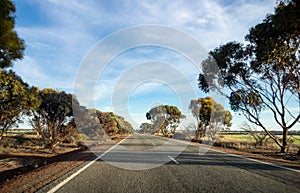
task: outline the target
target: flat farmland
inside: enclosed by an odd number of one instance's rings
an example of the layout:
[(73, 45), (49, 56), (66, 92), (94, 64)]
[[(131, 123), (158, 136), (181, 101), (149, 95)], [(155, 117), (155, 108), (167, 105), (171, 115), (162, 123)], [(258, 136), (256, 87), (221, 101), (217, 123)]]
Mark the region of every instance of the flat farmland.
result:
[[(231, 135), (227, 134), (225, 135), (221, 135), (219, 139), (221, 139), (223, 141), (232, 141), (249, 142), (255, 142), (255, 138), (252, 136), (248, 134), (233, 134)], [(291, 144), (296, 145), (300, 145), (300, 135), (289, 135), (288, 139), (291, 141)], [(271, 140), (267, 135), (266, 139), (267, 141), (272, 142), (272, 138)], [(279, 138), (283, 137), (281, 135), (277, 135), (278, 139)]]

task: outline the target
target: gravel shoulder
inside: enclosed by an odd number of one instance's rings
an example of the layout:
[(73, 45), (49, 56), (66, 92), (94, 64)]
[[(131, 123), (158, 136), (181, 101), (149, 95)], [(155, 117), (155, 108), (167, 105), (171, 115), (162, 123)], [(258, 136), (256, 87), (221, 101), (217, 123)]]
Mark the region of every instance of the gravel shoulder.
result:
[(34, 192), (38, 190), (53, 181), (69, 172), (79, 167), (86, 162), (92, 160), (96, 158), (96, 152), (104, 152), (114, 145), (117, 141), (107, 141), (102, 144), (93, 145), (88, 148), (78, 149), (74, 151), (66, 153), (51, 157), (33, 158), (36, 163), (32, 163), (28, 166), (18, 167), (12, 169), (0, 171), (0, 192), (12, 192), (16, 193), (20, 192)]

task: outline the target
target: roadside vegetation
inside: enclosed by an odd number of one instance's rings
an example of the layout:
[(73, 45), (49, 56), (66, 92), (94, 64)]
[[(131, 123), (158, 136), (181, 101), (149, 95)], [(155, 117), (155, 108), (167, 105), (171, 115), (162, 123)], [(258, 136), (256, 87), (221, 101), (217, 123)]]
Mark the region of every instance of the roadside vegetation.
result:
[[(197, 99), (191, 99), (189, 108), (195, 120), (183, 130), (178, 129), (180, 123), (187, 117), (174, 105), (162, 105), (154, 107), (145, 114), (149, 122), (141, 123), (138, 133), (159, 135), (166, 137), (197, 142), (212, 142), (215, 146), (238, 149), (255, 153), (288, 155), (290, 160), (299, 160), (300, 154), (300, 6), (299, 0), (283, 0), (278, 3), (274, 14), (269, 14), (262, 22), (251, 28), (245, 38), (245, 43), (233, 41), (220, 46), (209, 52), (209, 57), (202, 62), (202, 72), (198, 77), (198, 85), (200, 90), (209, 95), (210, 91), (216, 91), (228, 99), (231, 110), (245, 116), (248, 121), (240, 131), (234, 133), (230, 131), (233, 115), (213, 98), (209, 96), (203, 96)], [(25, 43), (18, 35), (15, 30), (15, 7), (12, 0), (1, 0), (0, 5), (0, 160), (5, 164), (0, 165), (0, 171), (14, 168), (17, 164), (4, 168), (16, 158), (25, 162), (19, 165), (22, 169), (15, 173), (11, 174), (11, 178), (25, 171), (25, 167), (35, 168), (48, 163), (43, 158), (78, 150), (85, 150), (88, 145), (95, 146), (120, 136), (133, 133), (134, 129), (123, 117), (112, 112), (104, 112), (98, 109), (90, 109), (82, 105), (73, 94), (51, 88), (39, 88), (26, 82), (14, 72), (13, 63), (23, 58), (25, 47)], [(277, 130), (273, 131), (264, 122), (261, 115), (266, 111), (271, 112), (273, 121), (277, 124)], [(26, 121), (31, 125), (31, 129), (15, 129)], [(220, 69), (211, 69), (212, 63), (216, 63)], [(73, 160), (85, 160), (75, 156)], [(59, 162), (63, 159), (53, 159), (53, 162)], [(89, 155), (91, 159), (95, 155)]]
[[(295, 130), (299, 131), (300, 127), (300, 48), (300, 4), (298, 0), (279, 1), (274, 14), (268, 14), (262, 22), (251, 28), (245, 38), (245, 43), (241, 43), (233, 41), (220, 46), (209, 52), (209, 57), (202, 62), (202, 72), (198, 78), (198, 85), (201, 91), (208, 93), (211, 91), (216, 91), (228, 99), (232, 111), (237, 112), (245, 116), (252, 126), (246, 125), (241, 129), (247, 131), (247, 136), (216, 136), (219, 132), (230, 129), (231, 125), (232, 116), (230, 112), (226, 110), (211, 97), (200, 98), (192, 100), (189, 107), (196, 120), (196, 122), (189, 125), (183, 133), (192, 133), (189, 131), (194, 131), (193, 136), (186, 137), (195, 141), (212, 140), (229, 140), (235, 138), (235, 140), (245, 141), (257, 148), (268, 146), (273, 146), (272, 151), (279, 151), (284, 154), (288, 152), (295, 152), (300, 156), (300, 152), (298, 136), (291, 135), (290, 131)], [(167, 129), (171, 128), (168, 122), (168, 117), (171, 113), (162, 113), (158, 109), (161, 107), (156, 107), (145, 115), (154, 124), (142, 123), (140, 133), (154, 133), (172, 137), (175, 133)], [(271, 117), (279, 130), (279, 134), (270, 130), (269, 126), (264, 121), (261, 115), (267, 111), (271, 113)], [(220, 69), (212, 69), (213, 64), (217, 64)], [(181, 119), (179, 116), (177, 122)]]
[[(3, 0), (0, 4), (0, 106), (0, 152), (4, 157), (10, 153), (17, 150), (27, 152), (31, 149), (33, 152), (37, 150), (42, 151), (55, 152), (59, 153), (61, 148), (68, 146), (78, 147), (82, 146), (84, 141), (89, 140), (104, 140), (114, 135), (121, 134), (131, 133), (133, 130), (130, 124), (122, 117), (113, 113), (98, 111), (100, 110), (88, 109), (81, 105), (73, 95), (64, 91), (47, 88), (42, 89), (34, 86), (30, 86), (25, 82), (13, 70), (13, 65), (16, 60), (22, 60), (25, 48), (25, 43), (18, 35), (14, 29), (15, 25), (15, 8), (14, 3), (10, 0)], [(31, 125), (32, 130), (10, 130), (17, 128), (20, 124), (26, 121)], [(75, 113), (79, 114), (81, 119), (76, 124), (75, 117)]]
[[(221, 146), (225, 143), (252, 148), (258, 148), (273, 147), (272, 151), (278, 151), (282, 153), (293, 152), (300, 154), (300, 136), (289, 132), (293, 130), (299, 131), (300, 127), (300, 48), (300, 3), (296, 0), (279, 2), (274, 14), (269, 14), (262, 22), (251, 28), (245, 38), (246, 43), (230, 42), (220, 46), (209, 52), (209, 57), (202, 62), (202, 72), (197, 79), (200, 90), (206, 93), (216, 91), (227, 98), (232, 111), (242, 113), (252, 125), (247, 124), (242, 128), (247, 134), (230, 135), (225, 133), (232, 126), (232, 114), (210, 96), (206, 96), (195, 99), (191, 99), (189, 108), (196, 121), (187, 126), (186, 131), (178, 131), (178, 127), (185, 116), (176, 106), (168, 105), (162, 105), (152, 108), (146, 113), (146, 117), (151, 123), (142, 123), (139, 132), (161, 135), (167, 137), (186, 139), (201, 142), (205, 140), (214, 141)], [(68, 146), (81, 147), (85, 141), (92, 140), (99, 142), (115, 135), (133, 133), (133, 128), (124, 118), (111, 112), (103, 112), (97, 109), (89, 109), (81, 105), (73, 94), (50, 88), (40, 88), (28, 85), (13, 70), (13, 63), (23, 58), (25, 43), (14, 30), (15, 22), (15, 6), (11, 0), (2, 0), (0, 5), (0, 145), (2, 156), (9, 153), (11, 149), (49, 150), (47, 152), (59, 152), (59, 148)], [(279, 134), (271, 130), (264, 122), (261, 115), (265, 111), (271, 112), (274, 121), (280, 130)], [(25, 121), (23, 117), (28, 117), (32, 129), (27, 131), (17, 130), (12, 130)], [(211, 69), (212, 63), (216, 63), (220, 69)], [(227, 92), (223, 92), (223, 86)]]
[[(280, 147), (267, 135), (266, 135), (262, 132), (260, 132), (256, 131), (254, 135), (254, 133), (250, 133), (246, 131), (242, 131), (238, 132), (221, 132), (219, 135), (218, 139), (216, 141), (215, 145), (229, 148), (233, 148), (243, 150), (250, 150), (254, 152), (259, 150), (262, 152), (273, 152), (275, 153), (280, 151)], [(300, 134), (292, 132), (290, 133), (288, 140), (287, 153), (291, 155), (296, 155), (300, 146)], [(274, 134), (278, 139), (279, 141), (282, 136), (282, 134)], [(259, 138), (257, 137), (259, 135), (264, 137)], [(277, 132), (272, 131), (275, 133)]]
[[(278, 145), (281, 153), (286, 153), (288, 146), (289, 130), (294, 129), (299, 129), (300, 111), (300, 60), (299, 56), (300, 52), (300, 4), (298, 0), (292, 0), (288, 1), (281, 1), (275, 9), (275, 13), (267, 15), (263, 21), (250, 29), (248, 34), (245, 37), (245, 43), (241, 43), (234, 41), (219, 46), (209, 53), (209, 57), (201, 63), (203, 72), (198, 77), (199, 87), (203, 92), (207, 93), (213, 90), (217, 91), (228, 99), (232, 110), (241, 113), (247, 118), (249, 122), (257, 126), (261, 129)], [(279, 138), (271, 132), (267, 125), (263, 120), (261, 114), (265, 111), (271, 112), (274, 121), (282, 132), (282, 137)], [(214, 71), (211, 67), (211, 63), (216, 63), (219, 68)], [(223, 92), (219, 87), (225, 87), (225, 90), (230, 92)]]

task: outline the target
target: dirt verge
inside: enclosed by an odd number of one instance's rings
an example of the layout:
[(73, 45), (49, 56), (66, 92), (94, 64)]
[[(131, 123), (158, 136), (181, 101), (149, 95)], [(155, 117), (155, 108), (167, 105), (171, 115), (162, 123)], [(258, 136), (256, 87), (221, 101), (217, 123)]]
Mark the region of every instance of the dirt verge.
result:
[[(104, 142), (101, 144), (91, 144), (89, 148), (85, 147), (74, 149), (73, 151), (65, 153), (50, 157), (51, 156), (29, 156), (21, 158), (11, 157), (5, 158), (0, 160), (0, 166), (1, 162), (5, 164), (0, 167), (0, 192), (8, 192), (21, 193), (34, 192), (38, 190), (51, 182), (56, 179), (64, 175), (70, 171), (78, 167), (87, 161), (92, 160), (96, 158), (95, 152), (103, 152), (107, 150), (119, 141), (126, 137), (126, 135), (119, 135), (114, 137), (114, 141), (109, 140)], [(23, 160), (27, 165), (19, 162), (23, 162), (19, 160)]]

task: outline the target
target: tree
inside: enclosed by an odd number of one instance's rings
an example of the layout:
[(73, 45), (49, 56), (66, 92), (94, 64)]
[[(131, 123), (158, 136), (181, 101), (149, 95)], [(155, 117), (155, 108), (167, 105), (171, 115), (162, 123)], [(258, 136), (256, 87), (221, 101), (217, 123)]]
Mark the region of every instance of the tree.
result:
[[(209, 57), (202, 62), (203, 73), (199, 74), (199, 87), (203, 92), (208, 92), (214, 89), (223, 94), (229, 99), (232, 110), (241, 112), (250, 122), (262, 128), (276, 143), (281, 148), (281, 152), (285, 152), (287, 147), (288, 130), (295, 126), (299, 122), (300, 116), (300, 78), (299, 74), (300, 62), (299, 52), (300, 36), (300, 2), (297, 0), (293, 0), (286, 3), (280, 2), (276, 8), (275, 13), (267, 16), (261, 23), (250, 29), (249, 33), (245, 38), (249, 43), (245, 45), (235, 42), (231, 42), (221, 46), (210, 52)], [(268, 127), (263, 121), (260, 116), (262, 111), (270, 111), (279, 128), (281, 128), (283, 132), (282, 140), (280, 140), (273, 134), (269, 131)], [(212, 62), (216, 62), (220, 70), (218, 73), (210, 68)], [(219, 86), (225, 86), (230, 92), (227, 94), (219, 89)], [(288, 108), (292, 106), (297, 107), (293, 111)]]
[(29, 87), (23, 80), (12, 71), (0, 70), (0, 127), (1, 131), (0, 136), (0, 141), (2, 138), (4, 133), (13, 126), (19, 122), (21, 122), (22, 115), (28, 114), (28, 111), (36, 108), (40, 104), (40, 100), (38, 98), (37, 88), (33, 87)]
[(173, 134), (175, 133), (176, 129), (179, 126), (180, 120), (181, 119), (186, 117), (181, 113), (176, 106), (162, 105), (161, 105), (151, 109), (150, 111), (146, 113), (146, 117), (149, 118), (150, 118), (154, 125), (153, 126), (156, 131), (159, 132), (163, 133), (163, 135), (167, 135), (169, 132), (170, 129), (170, 133)]
[(39, 102), (36, 91), (38, 89), (34, 87), (29, 87), (24, 81), (11, 70), (7, 71), (3, 70), (5, 68), (11, 67), (14, 60), (23, 58), (23, 52), (25, 48), (23, 40), (19, 38), (17, 34), (14, 30), (15, 21), (14, 14), (16, 10), (14, 4), (9, 0), (2, 0), (0, 3), (0, 127), (1, 131), (0, 136), (0, 141), (2, 138), (4, 133), (10, 128), (17, 123), (21, 121), (21, 116), (29, 112), (27, 110), (33, 109), (38, 106)]
[(63, 91), (61, 91), (50, 89), (43, 89), (39, 94), (42, 101), (38, 108), (32, 111), (31, 112), (32, 119), (30, 121), (31, 124), (41, 138), (46, 148), (51, 148), (53, 149), (59, 144), (68, 138), (75, 134), (76, 130), (75, 122), (73, 117), (72, 102), (72, 94), (68, 94)]
[(204, 98), (200, 98), (196, 100), (191, 100), (189, 107), (191, 111), (193, 116), (196, 118), (197, 122), (197, 129), (195, 135), (195, 137), (197, 140), (204, 137), (206, 133), (208, 134), (210, 138), (214, 140), (218, 132), (222, 130), (230, 128), (231, 126), (232, 115), (229, 111), (225, 110), (223, 106), (215, 101), (213, 98), (208, 96), (208, 97)]
[(111, 112), (102, 112), (98, 110), (97, 109), (96, 113), (100, 123), (101, 127), (109, 136), (117, 134), (132, 133), (133, 131), (133, 129), (130, 123), (126, 121), (123, 117), (115, 114)]
[(153, 127), (154, 129), (153, 124), (149, 123), (142, 123), (140, 126), (139, 134), (140, 133), (146, 133), (151, 134), (155, 133), (155, 129), (154, 131)]
[(88, 109), (84, 106), (81, 106), (78, 101), (74, 96), (73, 98), (73, 111), (76, 124), (77, 133), (78, 132), (84, 134), (90, 138), (90, 139), (99, 140), (99, 141), (104, 139), (105, 138), (104, 134), (105, 134), (104, 130), (101, 127), (97, 114), (97, 110), (95, 109)]
[(23, 40), (19, 38), (17, 34), (14, 30), (15, 20), (13, 13), (14, 14), (16, 10), (14, 5), (11, 0), (1, 0), (0, 5), (0, 69), (6, 68), (12, 66), (12, 61), (16, 60), (17, 59), (21, 59), (23, 56), (23, 52), (25, 48)]

